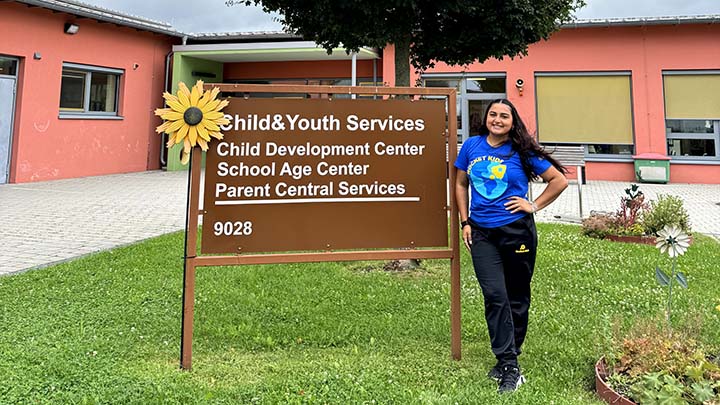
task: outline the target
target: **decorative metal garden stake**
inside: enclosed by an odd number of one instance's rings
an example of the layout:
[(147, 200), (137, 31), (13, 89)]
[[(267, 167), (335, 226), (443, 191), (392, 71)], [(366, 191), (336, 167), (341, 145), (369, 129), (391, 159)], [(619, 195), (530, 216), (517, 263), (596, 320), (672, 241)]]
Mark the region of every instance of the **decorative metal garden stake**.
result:
[(666, 318), (668, 329), (670, 329), (672, 296), (673, 281), (677, 281), (680, 286), (684, 288), (688, 288), (686, 276), (681, 272), (677, 271), (677, 257), (684, 254), (688, 249), (690, 239), (688, 235), (683, 233), (681, 228), (673, 225), (668, 225), (658, 232), (658, 237), (656, 240), (656, 247), (659, 248), (661, 253), (667, 253), (672, 260), (671, 274), (669, 276), (657, 266), (655, 273), (658, 283), (662, 286), (668, 286), (668, 296), (666, 306)]

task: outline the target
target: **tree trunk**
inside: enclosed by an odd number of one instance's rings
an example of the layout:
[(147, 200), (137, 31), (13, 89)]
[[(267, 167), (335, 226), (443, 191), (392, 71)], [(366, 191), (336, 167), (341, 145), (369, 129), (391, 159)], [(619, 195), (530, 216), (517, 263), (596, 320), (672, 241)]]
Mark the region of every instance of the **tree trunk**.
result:
[(404, 87), (410, 87), (410, 59), (409, 55), (411, 38), (409, 34), (398, 40), (394, 45), (395, 47), (395, 86)]
[[(395, 55), (394, 59), (395, 65), (395, 86), (400, 87), (410, 87), (410, 59), (409, 55), (411, 39), (410, 33), (402, 38), (396, 41), (395, 45)], [(406, 270), (419, 268), (421, 263), (419, 259), (410, 259), (406, 260), (393, 260), (385, 265), (386, 270)]]

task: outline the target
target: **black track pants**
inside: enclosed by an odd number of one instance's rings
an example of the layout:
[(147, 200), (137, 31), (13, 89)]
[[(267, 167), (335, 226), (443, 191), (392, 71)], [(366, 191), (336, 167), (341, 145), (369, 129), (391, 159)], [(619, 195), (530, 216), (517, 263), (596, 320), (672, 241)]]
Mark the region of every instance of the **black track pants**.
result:
[(501, 365), (517, 366), (517, 358), (526, 335), (528, 323), (528, 314), (531, 298), (530, 285), (536, 257), (537, 235), (533, 215), (530, 214), (512, 223), (498, 228), (484, 228), (472, 225), (472, 241), (471, 252), (475, 273), (483, 293), (485, 306), (485, 314), (493, 352)]

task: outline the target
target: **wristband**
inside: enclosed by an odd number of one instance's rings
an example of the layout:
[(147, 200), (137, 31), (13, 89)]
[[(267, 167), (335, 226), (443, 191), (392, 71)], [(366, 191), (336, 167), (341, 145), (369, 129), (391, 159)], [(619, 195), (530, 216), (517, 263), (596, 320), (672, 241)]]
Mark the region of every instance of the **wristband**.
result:
[(468, 221), (466, 219), (465, 221), (461, 221), (460, 226), (461, 224), (461, 229), (464, 228), (464, 227), (469, 225)]
[(538, 208), (535, 202), (533, 202), (535, 201), (531, 202), (532, 212), (533, 214), (537, 212), (538, 210)]

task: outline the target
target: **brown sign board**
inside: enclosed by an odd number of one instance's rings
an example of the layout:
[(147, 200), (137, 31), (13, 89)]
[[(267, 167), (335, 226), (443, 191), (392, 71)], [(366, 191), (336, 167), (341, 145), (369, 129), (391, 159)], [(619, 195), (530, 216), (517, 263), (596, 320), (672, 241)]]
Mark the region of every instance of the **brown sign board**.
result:
[[(202, 156), (199, 146), (194, 148), (190, 161), (183, 281), (183, 300), (180, 360), (182, 370), (191, 370), (196, 267), (210, 266), (406, 259), (450, 259), (450, 287), (451, 348), (453, 359), (461, 359), (459, 223), (454, 193), (446, 193), (446, 175), (450, 185), (455, 184), (455, 170), (447, 170), (445, 145), (449, 156), (456, 156), (456, 122), (445, 117), (456, 117), (456, 91), (449, 88), (426, 88), (229, 84), (206, 84), (204, 88), (218, 87), (221, 91), (247, 95), (257, 93), (315, 95), (353, 94), (381, 100), (283, 99), (235, 99), (226, 111), (233, 122), (221, 131), (227, 134), (223, 142), (212, 140), (207, 159), (204, 207), (200, 209)], [(220, 255), (197, 255), (197, 233), (200, 216), (203, 220), (202, 253), (235, 253)], [(417, 97), (432, 97), (434, 101), (411, 101)], [(394, 95), (408, 98), (393, 100)]]
[(448, 228), (445, 100), (392, 99), (388, 100), (310, 99), (254, 99), (232, 98), (224, 111), (231, 123), (222, 129), (224, 140), (211, 142), (206, 158), (201, 253), (235, 253), (352, 249), (448, 247)]

